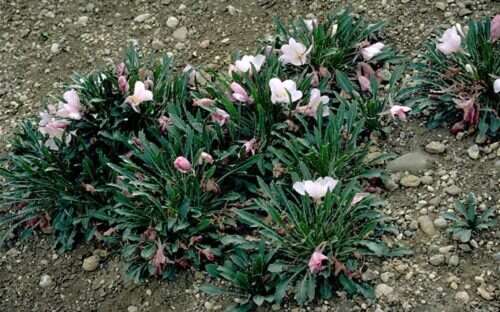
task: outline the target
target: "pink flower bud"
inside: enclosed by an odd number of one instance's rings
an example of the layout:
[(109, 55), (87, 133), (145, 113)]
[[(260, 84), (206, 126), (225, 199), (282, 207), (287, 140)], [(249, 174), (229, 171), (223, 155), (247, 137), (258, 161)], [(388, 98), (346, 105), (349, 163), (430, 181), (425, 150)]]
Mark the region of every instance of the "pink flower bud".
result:
[(216, 102), (212, 99), (208, 98), (203, 98), (201, 99), (194, 99), (193, 102), (193, 106), (207, 107), (211, 107)]
[(200, 156), (200, 158), (198, 162), (200, 164), (204, 163), (204, 162), (209, 164), (213, 164), (214, 163), (214, 159), (213, 158), (209, 153), (203, 152), (202, 152)]
[(190, 172), (192, 170), (192, 166), (188, 159), (185, 158), (185, 157), (179, 156), (181, 157), (177, 157), (174, 162), (174, 166), (179, 172), (186, 173)]
[(328, 257), (324, 255), (321, 251), (315, 251), (312, 255), (309, 261), (308, 265), (310, 270), (312, 274), (318, 273), (324, 269), (323, 262), (324, 261), (328, 259)]
[(121, 93), (125, 95), (126, 94), (127, 94), (129, 89), (129, 85), (127, 80), (125, 76), (119, 76), (118, 81), (118, 86)]

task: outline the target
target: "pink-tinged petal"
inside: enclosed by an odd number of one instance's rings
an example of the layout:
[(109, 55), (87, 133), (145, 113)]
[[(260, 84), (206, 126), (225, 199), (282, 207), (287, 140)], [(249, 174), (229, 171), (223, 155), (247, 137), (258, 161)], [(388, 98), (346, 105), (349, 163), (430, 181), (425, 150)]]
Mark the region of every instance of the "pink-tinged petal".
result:
[(306, 195), (305, 188), (305, 183), (303, 182), (295, 182), (293, 185), (293, 189), (298, 193), (301, 195)]
[(439, 42), (436, 46), (439, 51), (446, 55), (449, 55), (459, 51), (460, 50), (461, 42), (461, 37), (459, 34), (456, 26), (453, 26), (445, 31), (440, 39), (438, 40)]
[(257, 147), (257, 140), (254, 138), (250, 140), (245, 142), (243, 145), (245, 149), (245, 152), (247, 155), (252, 154), (250, 155), (255, 155)]
[(127, 94), (129, 89), (129, 85), (126, 77), (124, 76), (119, 76), (118, 81), (118, 86), (120, 91), (123, 95)]
[(201, 164), (205, 163), (212, 164), (214, 163), (214, 160), (211, 154), (204, 152), (202, 152), (199, 159), (198, 163)]
[(463, 120), (466, 124), (471, 125), (476, 125), (479, 121), (479, 108), (477, 105), (475, 97), (467, 99), (456, 100), (456, 107), (463, 110)]
[(369, 79), (363, 76), (357, 76), (357, 78), (361, 88), (361, 91), (365, 92), (370, 91), (370, 89), (371, 83)]
[(122, 62), (116, 65), (116, 73), (117, 77), (122, 76), (123, 76), (127, 75), (127, 71), (126, 64)]
[(167, 262), (167, 259), (164, 254), (164, 248), (163, 244), (158, 242), (157, 246), (157, 250), (153, 258), (152, 259), (152, 263), (155, 269), (155, 274), (157, 275), (161, 275)]
[(381, 53), (385, 45), (383, 43), (379, 42), (376, 43), (371, 45), (367, 47), (361, 49), (361, 54), (366, 62), (370, 60), (376, 56)]
[(402, 121), (406, 121), (406, 113), (412, 110), (410, 109), (412, 108), (405, 106), (395, 105), (391, 107), (390, 112), (391, 116), (394, 118), (398, 118), (402, 120)]
[(490, 33), (491, 41), (494, 42), (495, 42), (500, 39), (500, 14), (498, 14), (492, 19), (490, 27)]
[(163, 115), (159, 117), (158, 120), (160, 128), (160, 131), (163, 133), (167, 131), (168, 127), (170, 127), (171, 126), (173, 122), (172, 121), (169, 117)]
[(211, 120), (216, 123), (222, 126), (230, 119), (230, 115), (225, 111), (221, 109), (217, 108), (211, 115)]
[(351, 205), (355, 205), (360, 202), (365, 198), (371, 194), (365, 192), (361, 192), (356, 194), (355, 195), (352, 200)]
[(194, 99), (193, 102), (193, 106), (208, 107), (210, 107), (214, 105), (215, 101), (212, 99), (207, 98), (204, 98), (200, 99)]
[(191, 171), (192, 170), (192, 166), (189, 160), (186, 158), (182, 156), (180, 156), (176, 158), (174, 162), (174, 166), (179, 172), (183, 173), (187, 173)]
[(324, 261), (328, 260), (328, 257), (324, 255), (321, 251), (315, 251), (312, 255), (310, 259), (308, 264), (310, 272), (314, 274), (318, 273), (324, 270), (324, 264), (323, 266)]
[(235, 82), (234, 82), (232, 83), (231, 83), (230, 87), (233, 92), (232, 94), (233, 98), (240, 102), (245, 103), (250, 101), (250, 99), (245, 89), (239, 84)]

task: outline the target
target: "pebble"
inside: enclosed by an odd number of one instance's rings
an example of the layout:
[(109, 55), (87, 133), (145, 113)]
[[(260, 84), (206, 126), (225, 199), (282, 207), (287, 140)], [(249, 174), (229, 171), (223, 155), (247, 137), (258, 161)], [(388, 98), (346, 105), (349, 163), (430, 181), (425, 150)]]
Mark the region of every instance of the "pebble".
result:
[(433, 183), (433, 178), (430, 176), (424, 176), (420, 178), (421, 183), (425, 185), (429, 185)]
[(442, 218), (443, 217), (439, 217), (435, 219), (434, 222), (433, 221), (435, 227), (439, 229), (442, 229), (447, 227), (447, 223), (446, 219)]
[(430, 263), (435, 266), (438, 266), (444, 263), (445, 261), (445, 256), (440, 254), (438, 254), (430, 257), (429, 262)]
[(387, 170), (393, 172), (402, 172), (406, 171), (415, 172), (423, 171), (431, 167), (432, 164), (430, 158), (422, 152), (414, 152), (405, 154), (387, 163)]
[(422, 231), (429, 236), (432, 236), (436, 234), (436, 231), (433, 223), (431, 219), (428, 215), (423, 215), (425, 216), (419, 216), (417, 220)]
[(137, 312), (139, 311), (138, 307), (132, 305), (127, 308), (127, 312)]
[(385, 283), (386, 283), (394, 277), (394, 273), (390, 272), (385, 272), (380, 275), (380, 279)]
[(485, 286), (481, 286), (477, 288), (477, 293), (484, 299), (488, 301), (494, 300), (493, 299), (493, 294), (488, 291), (483, 287)]
[(441, 154), (445, 152), (446, 151), (446, 147), (443, 143), (435, 141), (433, 141), (431, 142), (425, 146), (425, 150), (431, 154)]
[(408, 176), (404, 176), (400, 181), (400, 184), (406, 187), (418, 187), (421, 183), (420, 178), (414, 175), (406, 175)]
[(58, 54), (60, 51), (60, 45), (58, 43), (54, 43), (52, 44), (50, 49), (51, 53), (56, 54)]
[(442, 11), (446, 11), (447, 5), (447, 3), (443, 2), (436, 2), (435, 7)]
[(497, 252), (494, 256), (495, 261), (500, 262), (500, 252)]
[(84, 259), (82, 266), (83, 270), (89, 272), (94, 271), (98, 268), (99, 264), (99, 257), (95, 255), (94, 255)]
[(467, 292), (465, 291), (460, 291), (456, 293), (455, 298), (457, 301), (463, 304), (467, 304), (469, 302), (470, 298)]
[(179, 25), (179, 21), (176, 17), (172, 16), (170, 16), (167, 20), (166, 25), (170, 28), (175, 28)]
[(476, 144), (473, 145), (467, 149), (467, 153), (470, 158), (474, 160), (480, 159), (479, 158), (480, 153), (479, 149), (479, 146)]
[(87, 26), (89, 18), (88, 16), (82, 16), (80, 17), (79, 17), (76, 23), (79, 26), (83, 26), (81, 27)]
[(458, 266), (459, 264), (459, 257), (456, 255), (452, 255), (448, 260), (448, 264), (451, 266)]
[(378, 276), (378, 272), (369, 269), (363, 273), (362, 276), (362, 280), (365, 281), (370, 281), (376, 279)]
[(138, 23), (141, 23), (147, 20), (152, 15), (148, 13), (144, 13), (139, 15), (134, 18), (134, 21)]
[(208, 48), (210, 44), (210, 40), (203, 40), (199, 45), (200, 47), (204, 49)]
[(462, 189), (455, 185), (451, 185), (451, 186), (445, 188), (444, 190), (447, 194), (452, 195), (456, 195), (460, 194), (461, 190)]
[(46, 288), (52, 285), (53, 282), (51, 276), (47, 274), (43, 274), (40, 279), (39, 286), (43, 288)]
[(187, 28), (183, 26), (175, 30), (172, 35), (174, 39), (181, 41), (185, 41), (187, 38), (188, 32)]
[(394, 289), (394, 288), (389, 286), (386, 284), (378, 284), (375, 289), (376, 298), (387, 297), (393, 293)]

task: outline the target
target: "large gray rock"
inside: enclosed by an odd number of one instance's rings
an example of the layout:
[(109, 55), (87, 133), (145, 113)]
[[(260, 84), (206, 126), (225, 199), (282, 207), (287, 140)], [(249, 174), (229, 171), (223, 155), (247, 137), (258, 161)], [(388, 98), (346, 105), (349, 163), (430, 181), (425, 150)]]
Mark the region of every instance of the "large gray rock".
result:
[(393, 172), (401, 172), (405, 171), (416, 172), (423, 171), (430, 168), (432, 164), (431, 158), (425, 154), (421, 152), (412, 152), (403, 155), (391, 161), (387, 165), (387, 170)]

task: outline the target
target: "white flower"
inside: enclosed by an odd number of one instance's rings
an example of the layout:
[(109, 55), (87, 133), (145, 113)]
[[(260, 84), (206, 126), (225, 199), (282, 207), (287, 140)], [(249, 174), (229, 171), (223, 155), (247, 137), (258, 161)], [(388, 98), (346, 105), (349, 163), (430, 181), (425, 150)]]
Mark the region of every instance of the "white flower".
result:
[(500, 94), (500, 78), (498, 79), (496, 79), (494, 83), (494, 92), (498, 94), (499, 92)]
[(282, 82), (279, 78), (274, 78), (270, 80), (269, 84), (271, 91), (272, 95), (271, 96), (271, 100), (273, 104), (280, 103), (285, 103), (289, 104), (297, 101), (301, 99), (303, 94), (300, 90), (297, 90), (296, 83), (291, 80), (287, 80)]
[(279, 59), (285, 64), (291, 64), (297, 66), (303, 65), (307, 63), (307, 57), (312, 49), (312, 45), (308, 50), (302, 43), (296, 42), (295, 38), (290, 38), (289, 43), (282, 46), (281, 49), (282, 54)]
[(323, 109), (322, 116), (324, 117), (329, 115), (329, 110), (326, 104), (328, 104), (330, 99), (328, 96), (322, 96), (319, 89), (314, 88), (311, 91), (310, 99), (308, 104), (304, 106), (300, 106), (296, 108), (296, 111), (310, 117), (316, 117), (317, 111), (321, 104), (323, 105)]
[(255, 69), (256, 72), (259, 72), (262, 66), (265, 63), (266, 57), (260, 54), (255, 56), (247, 55), (243, 56), (241, 59), (236, 61), (234, 66), (230, 67), (235, 71), (241, 73), (252, 72), (252, 64)]
[(361, 54), (366, 62), (370, 60), (377, 55), (381, 53), (385, 45), (383, 43), (379, 42), (376, 43), (361, 49)]
[(293, 189), (298, 193), (303, 196), (307, 195), (316, 200), (323, 198), (326, 194), (334, 189), (338, 183), (338, 180), (336, 180), (331, 177), (322, 177), (324, 178), (319, 178), (315, 181), (309, 180), (298, 182), (293, 183)]
[(304, 19), (304, 22), (308, 30), (311, 32), (313, 31), (315, 26), (318, 24), (318, 20), (315, 18), (313, 19)]
[(461, 42), (461, 37), (456, 26), (453, 26), (445, 31), (442, 36), (439, 40), (439, 42), (436, 47), (440, 51), (445, 55), (449, 55), (456, 52), (460, 50)]
[(139, 107), (138, 109), (139, 104), (140, 104), (145, 101), (152, 101), (153, 99), (153, 93), (145, 88), (144, 82), (138, 81), (135, 84), (134, 90), (134, 94), (130, 96), (127, 97), (126, 102), (126, 103), (130, 104), (133, 109), (137, 112), (139, 112)]

